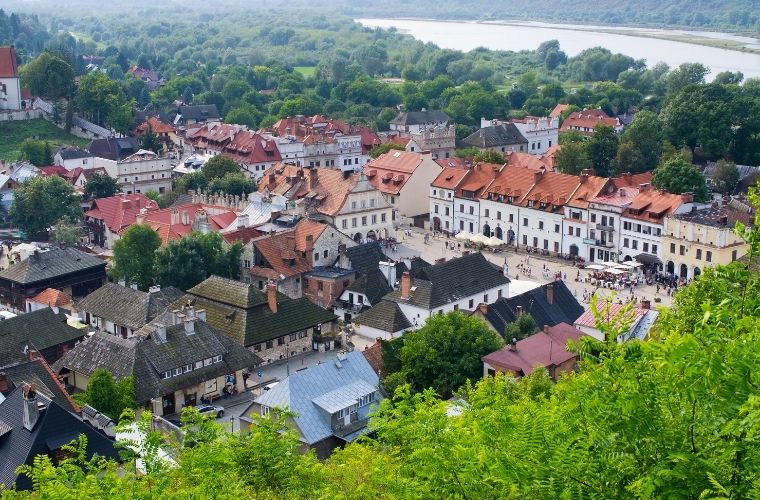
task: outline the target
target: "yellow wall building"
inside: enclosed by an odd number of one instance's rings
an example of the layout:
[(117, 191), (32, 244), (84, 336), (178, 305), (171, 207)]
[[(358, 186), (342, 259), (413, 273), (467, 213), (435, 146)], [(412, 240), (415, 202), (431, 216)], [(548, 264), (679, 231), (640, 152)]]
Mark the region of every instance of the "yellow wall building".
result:
[(715, 205), (700, 209), (694, 208), (689, 212), (665, 218), (662, 242), (664, 270), (685, 279), (691, 279), (700, 274), (705, 267), (721, 264), (727, 264), (744, 256), (748, 250), (748, 246), (733, 230), (737, 221), (747, 224), (752, 223), (752, 214), (729, 207)]

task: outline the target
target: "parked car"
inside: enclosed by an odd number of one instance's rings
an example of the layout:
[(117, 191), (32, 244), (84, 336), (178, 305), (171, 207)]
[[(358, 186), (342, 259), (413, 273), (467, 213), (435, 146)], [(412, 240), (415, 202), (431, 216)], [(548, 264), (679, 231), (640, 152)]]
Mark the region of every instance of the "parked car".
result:
[(216, 418), (220, 418), (224, 416), (224, 408), (219, 406), (213, 405), (201, 405), (196, 407), (196, 410), (203, 415), (216, 415)]

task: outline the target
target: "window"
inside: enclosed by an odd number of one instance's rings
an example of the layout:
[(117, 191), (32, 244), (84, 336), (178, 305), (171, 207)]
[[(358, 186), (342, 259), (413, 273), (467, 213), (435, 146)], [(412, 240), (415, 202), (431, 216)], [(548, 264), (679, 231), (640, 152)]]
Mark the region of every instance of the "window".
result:
[(501, 212), (499, 211), (497, 211), (497, 215), (496, 218), (497, 220), (501, 220), (502, 218)]
[(648, 242), (644, 242), (643, 245), (642, 251), (647, 252), (649, 251), (649, 244)]
[(460, 213), (464, 213), (464, 205), (462, 204), (460, 204)]
[(371, 218), (371, 222), (373, 225), (377, 223), (377, 215), (372, 215)]
[(347, 229), (348, 225), (348, 221), (349, 220), (346, 219), (342, 220), (342, 227), (343, 229)]
[(357, 218), (355, 217), (353, 218), (352, 219), (352, 226), (353, 228), (357, 227)]
[(538, 225), (538, 229), (541, 230), (545, 229), (544, 228), (544, 223), (543, 221), (539, 221)]
[(322, 291), (323, 289), (323, 282), (319, 281), (317, 283), (317, 287), (318, 291)]
[(487, 304), (489, 302), (488, 298), (488, 294), (484, 294), (483, 298), (483, 302)]
[(554, 252), (558, 253), (559, 251), (559, 242), (554, 242)]
[(319, 252), (315, 252), (314, 255), (314, 260), (315, 262), (318, 261), (319, 257)]
[(277, 339), (277, 345), (280, 346), (284, 345), (285, 341), (285, 338), (283, 337), (281, 337)]
[(363, 396), (359, 399), (358, 405), (361, 407), (365, 406), (369, 404), (374, 401), (375, 397), (374, 393), (370, 393), (370, 394)]
[[(203, 361), (196, 361), (194, 365), (195, 369), (199, 369), (203, 367)], [(258, 345), (255, 347), (259, 347)]]
[(450, 215), (450, 210), (448, 206), (446, 207), (445, 208), (445, 215), (448, 216)]
[(221, 362), (223, 357), (221, 356), (223, 355), (216, 355), (218, 356), (214, 356), (213, 361), (215, 363)]
[(173, 371), (173, 376), (176, 376), (181, 375), (182, 371), (182, 368), (175, 368)]
[(568, 227), (568, 233), (566, 233), (570, 236), (573, 236), (574, 232), (572, 227)]
[(684, 245), (680, 245), (679, 248), (679, 255), (684, 256), (686, 252), (686, 249)]
[(670, 246), (670, 253), (675, 253), (676, 250), (675, 243), (671, 243)]
[(390, 199), (392, 204), (395, 204), (395, 197), (393, 196), (392, 195)]
[(580, 237), (581, 235), (581, 230), (580, 228), (576, 228), (576, 237)]
[(167, 371), (163, 373), (162, 376), (163, 379), (168, 379), (172, 377), (171, 371)]
[(437, 214), (439, 213), (439, 207), (436, 203), (434, 206), (434, 208), (433, 212)]
[[(308, 335), (306, 331), (302, 331), (298, 333), (298, 337), (299, 339), (307, 337), (307, 335)], [(315, 328), (316, 330), (316, 327)]]
[(212, 358), (207, 358), (203, 360), (204, 366), (208, 366), (212, 364)]
[(435, 189), (433, 189), (433, 196), (437, 196), (437, 190)]
[(696, 252), (696, 256), (694, 257), (698, 260), (701, 260), (702, 256), (702, 251), (701, 249), (697, 249)]
[(270, 411), (270, 407), (263, 405), (261, 407), (261, 415), (262, 417), (266, 417), (269, 413)]
[(509, 222), (512, 223), (514, 222), (514, 218), (513, 214), (509, 214)]
[(484, 212), (484, 217), (486, 217), (486, 218), (490, 216), (489, 213), (489, 209), (485, 209)]
[(555, 227), (554, 232), (556, 233), (560, 233), (560, 226), (559, 224), (555, 224)]
[(652, 254), (656, 254), (657, 252), (657, 245), (653, 244), (651, 246), (651, 252)]
[(705, 259), (707, 262), (711, 262), (712, 260), (712, 252), (708, 250), (706, 253)]
[(502, 288), (498, 290), (497, 299), (501, 299), (503, 294)]
[(361, 220), (362, 224), (362, 226), (366, 226), (367, 224), (367, 216), (362, 216)]
[(472, 310), (474, 306), (474, 299), (470, 299), (469, 302), (469, 306), (468, 306), (470, 310)]
[(591, 218), (591, 222), (594, 223), (596, 222), (596, 214), (592, 213), (590, 217)]
[(454, 311), (460, 310), (459, 309), (459, 308), (458, 304), (455, 304), (454, 307)]
[(632, 248), (635, 250), (639, 249), (638, 248), (638, 240), (634, 240), (636, 239), (632, 240)]
[(354, 211), (357, 207), (357, 205), (356, 201), (352, 201), (351, 204), (352, 211), (353, 209)]
[(523, 220), (523, 226), (527, 227), (528, 225), (528, 220), (529, 219), (525, 218)]
[(192, 371), (193, 367), (193, 365), (192, 364), (188, 364), (184, 366), (183, 371), (185, 373)]
[(266, 349), (272, 349), (273, 347), (273, 341), (271, 340), (266, 342)]
[(545, 239), (543, 241), (543, 248), (544, 250), (548, 250), (548, 241), (549, 240)]
[(523, 245), (527, 245), (527, 235), (523, 235)]
[(538, 246), (538, 239), (537, 237), (533, 237), (533, 246), (536, 247)]
[(369, 207), (374, 207), (375, 205), (375, 199), (373, 198), (368, 201), (370, 201), (369, 205), (371, 206)]
[(381, 215), (381, 222), (384, 223), (386, 222), (386, 215), (387, 214), (383, 213)]
[(732, 253), (732, 261), (736, 261), (737, 259), (737, 250), (733, 250)]

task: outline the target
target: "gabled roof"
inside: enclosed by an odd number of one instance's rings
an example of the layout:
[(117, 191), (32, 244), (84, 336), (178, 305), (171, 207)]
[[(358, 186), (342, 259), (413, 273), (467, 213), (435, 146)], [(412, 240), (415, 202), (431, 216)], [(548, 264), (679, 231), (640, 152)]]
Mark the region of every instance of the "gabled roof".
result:
[(317, 212), (331, 217), (340, 212), (346, 201), (348, 194), (355, 186), (359, 179), (358, 174), (345, 175), (342, 171), (336, 169), (316, 167), (308, 169), (289, 164), (285, 165), (279, 163), (264, 172), (258, 186), (258, 192), (281, 195), (290, 201), (305, 200), (314, 204)]
[[(532, 316), (539, 330), (545, 325), (554, 326), (560, 323), (573, 324), (584, 312), (584, 308), (578, 302), (562, 280), (557, 280), (549, 284), (545, 284), (529, 291), (509, 298), (503, 297), (488, 306), (485, 318), (498, 333), (503, 334), (507, 324), (516, 321), (520, 313), (527, 313)], [(553, 296), (552, 305), (547, 300), (547, 288), (550, 284), (552, 288)]]
[[(468, 172), (468, 169), (457, 166), (444, 166), (444, 168), (430, 185), (433, 187), (444, 189), (454, 190), (464, 178)], [(440, 165), (442, 160), (435, 160)]]
[(522, 144), (526, 144), (528, 142), (515, 125), (509, 122), (493, 126), (482, 128), (462, 140), (466, 144), (480, 148), (489, 148)]
[(236, 133), (233, 138), (223, 149), (222, 154), (239, 163), (248, 164), (252, 164), (278, 162), (282, 160), (279, 150), (274, 140), (267, 138), (252, 131), (242, 130)]
[[(366, 164), (363, 171), (368, 178), (370, 184), (382, 192), (390, 194), (398, 194), (413, 175), (417, 169), (425, 165), (425, 158), (432, 158), (427, 154), (394, 150), (391, 150)], [(441, 168), (439, 164), (431, 162), (436, 168)]]
[[(379, 378), (361, 352), (357, 350), (347, 353), (345, 360), (322, 363), (290, 375), (255, 400), (259, 404), (273, 408), (286, 408), (292, 410), (296, 415), (293, 419), (301, 433), (305, 442), (310, 445), (323, 440), (333, 435), (330, 414), (355, 403), (358, 398), (371, 393), (377, 393), (379, 385)], [(359, 418), (366, 418), (366, 413), (362, 413)], [(366, 407), (359, 410), (365, 411)]]
[(352, 292), (364, 294), (367, 298), (370, 304), (377, 304), (383, 296), (392, 291), (392, 289), (381, 270), (375, 268), (375, 270), (361, 276), (348, 286), (346, 290)]
[(214, 104), (207, 104), (203, 105), (197, 105), (179, 106), (179, 113), (185, 121), (189, 120), (202, 121), (213, 119), (220, 120), (220, 114), (216, 105)]
[(513, 371), (518, 375), (529, 375), (536, 367), (541, 366), (547, 367), (556, 366), (576, 357), (576, 353), (568, 352), (566, 347), (569, 340), (576, 341), (586, 334), (568, 324), (561, 323), (553, 327), (530, 336), (517, 342), (516, 350), (512, 351), (506, 346), (481, 358), (485, 363), (498, 368)]
[(67, 324), (67, 316), (63, 313), (56, 314), (51, 308), (44, 308), (1, 321), (0, 322), (0, 366), (20, 362), (28, 359), (28, 352), (32, 350), (41, 351), (80, 339), (84, 336), (85, 332), (72, 327)]
[(504, 167), (502, 165), (487, 163), (476, 163), (472, 168), (468, 170), (466, 175), (458, 185), (455, 192), (455, 197), (462, 197), (464, 191), (472, 193), (475, 198), (479, 197), (483, 189), (487, 187), (493, 179), (495, 179)]
[[(226, 207), (197, 203), (190, 203), (152, 211), (145, 215), (144, 222), (155, 230), (164, 244), (172, 240), (176, 240), (191, 233), (196, 222), (196, 217), (205, 216), (208, 220), (211, 230), (216, 231), (227, 228), (237, 217), (234, 211)], [(187, 223), (182, 222), (186, 211)], [(175, 213), (176, 219), (171, 215)]]
[(592, 131), (579, 130), (583, 135), (592, 135), (595, 127), (600, 124), (607, 125), (616, 128), (620, 126), (619, 119), (609, 117), (601, 108), (572, 112), (564, 120), (559, 132), (564, 132), (578, 128), (583, 129), (588, 128)]
[(140, 136), (144, 135), (150, 130), (154, 134), (161, 134), (174, 132), (174, 126), (164, 122), (156, 116), (150, 116), (136, 127), (135, 131), (135, 135)]
[[(307, 248), (306, 238), (311, 236), (313, 246), (328, 225), (307, 219), (301, 219), (292, 231), (286, 231), (259, 238), (253, 241), (254, 247), (264, 258), (271, 268), (277, 273), (288, 277), (308, 272), (312, 267), (310, 256), (306, 254)], [(250, 271), (252, 275), (256, 275), (257, 268), (253, 267)]]
[(383, 369), (383, 352), (381, 343), (377, 341), (370, 346), (365, 346), (362, 353), (365, 357), (375, 373), (377, 373), (380, 375)]
[(499, 196), (503, 197), (505, 202), (512, 198), (512, 204), (550, 212), (555, 212), (567, 203), (579, 185), (580, 179), (576, 176), (543, 170), (533, 170), (523, 167), (507, 166), (500, 173), (483, 191), (481, 198), (493, 198)]
[(652, 189), (648, 186), (641, 188), (623, 214), (624, 217), (637, 219), (650, 222), (661, 224), (664, 217), (671, 214), (677, 210), (680, 206), (686, 202), (683, 195), (679, 194), (674, 194)]
[(8, 47), (0, 47), (0, 78), (17, 78), (19, 75), (15, 48), (12, 46)]
[(428, 310), (432, 310), (436, 308), (497, 287), (508, 284), (511, 280), (504, 276), (501, 269), (487, 261), (479, 251), (471, 254), (428, 267), (420, 273), (421, 277), (417, 279), (412, 278), (412, 289), (409, 298), (405, 299), (401, 297), (401, 289), (387, 295), (385, 299), (400, 303), (408, 304)]
[(191, 289), (187, 293), (200, 297), (206, 298), (210, 300), (244, 309), (250, 308), (267, 303), (266, 294), (249, 284), (213, 275)]
[(60, 155), (63, 160), (75, 159), (84, 158), (88, 158), (92, 156), (90, 152), (80, 149), (76, 147), (67, 147), (58, 151), (57, 155)]
[(101, 139), (93, 139), (86, 148), (93, 156), (114, 160), (119, 160), (134, 153), (139, 150), (139, 143), (137, 138), (133, 137), (117, 138), (110, 137)]
[(753, 213), (740, 210), (727, 206), (719, 205), (721, 206), (711, 205), (711, 206), (675, 215), (674, 218), (678, 220), (690, 222), (696, 224), (719, 228), (733, 228), (738, 221), (748, 226), (752, 226), (754, 217)]
[(119, 455), (114, 446), (114, 441), (53, 401), (46, 398), (39, 392), (36, 399), (46, 407), (40, 411), (39, 418), (31, 430), (27, 430), (23, 424), (23, 409), (24, 401), (21, 388), (16, 388), (0, 405), (0, 421), (8, 431), (0, 437), (0, 457), (0, 483), (9, 489), (15, 484), (18, 489), (32, 489), (31, 480), (25, 476), (16, 474), (16, 469), (23, 464), (31, 464), (36, 455), (54, 452), (83, 434), (87, 437), (86, 458), (90, 458), (96, 454), (105, 458), (118, 459)]
[(410, 323), (397, 302), (390, 300), (382, 300), (378, 303), (374, 304), (371, 308), (355, 317), (352, 321), (356, 324), (365, 326), (393, 334), (403, 331), (412, 327)]
[(63, 248), (54, 247), (49, 250), (32, 255), (26, 259), (0, 272), (0, 278), (19, 284), (29, 284), (80, 272), (92, 271), (105, 268), (106, 264), (103, 260), (74, 248), (67, 247)]
[(114, 283), (107, 283), (85, 297), (77, 303), (77, 309), (112, 322), (117, 325), (126, 327), (136, 331), (154, 318), (170, 304), (180, 298), (184, 293), (175, 287), (167, 287), (154, 292), (144, 292)]
[(30, 302), (35, 302), (48, 305), (50, 307), (59, 307), (69, 305), (72, 303), (72, 297), (68, 294), (59, 290), (51, 288), (47, 288), (35, 296), (26, 300)]
[(452, 119), (442, 111), (438, 110), (422, 110), (424, 111), (404, 112), (399, 113), (396, 117), (391, 120), (391, 124), (404, 126), (411, 125), (424, 125), (429, 123), (448, 122)]
[(92, 204), (92, 209), (85, 213), (85, 217), (103, 221), (104, 225), (112, 232), (117, 234), (123, 229), (135, 223), (137, 216), (141, 210), (152, 211), (159, 209), (158, 204), (141, 193), (130, 194), (122, 193), (117, 195), (109, 197), (96, 199)]
[(569, 105), (567, 104), (557, 104), (554, 109), (550, 112), (549, 116), (550, 118), (559, 117), (563, 111), (567, 109)]
[(9, 392), (26, 384), (34, 384), (37, 389), (46, 397), (56, 402), (67, 411), (78, 412), (79, 408), (64, 387), (58, 376), (42, 357), (37, 357), (29, 361), (25, 360), (15, 364), (2, 367), (0, 371), (5, 374)]
[(346, 255), (350, 263), (352, 269), (356, 271), (360, 274), (368, 274), (379, 269), (379, 262), (392, 260), (384, 254), (379, 243), (375, 241), (362, 244), (346, 248)]

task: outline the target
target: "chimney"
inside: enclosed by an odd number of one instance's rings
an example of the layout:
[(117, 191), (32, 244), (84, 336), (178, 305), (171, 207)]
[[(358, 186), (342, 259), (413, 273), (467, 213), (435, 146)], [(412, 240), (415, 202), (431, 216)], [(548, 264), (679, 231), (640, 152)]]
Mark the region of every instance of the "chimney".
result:
[(642, 192), (646, 192), (650, 190), (651, 188), (651, 184), (649, 183), (642, 183), (640, 184), (639, 185), (639, 191)]
[(546, 285), (546, 297), (547, 301), (551, 306), (553, 303), (554, 296), (553, 283), (552, 285), (551, 283)]
[(123, 210), (125, 210), (131, 208), (131, 200), (124, 198), (126, 199), (122, 199), (121, 204)]
[(184, 328), (186, 335), (190, 336), (191, 335), (195, 334), (195, 318), (194, 316), (192, 317), (186, 317), (184, 320)]
[(160, 285), (156, 285), (149, 287), (149, 293), (151, 293), (151, 294), (160, 292), (161, 288)]
[(593, 173), (592, 169), (585, 168), (587, 169), (581, 169), (581, 175), (587, 177), (593, 175)]
[(309, 170), (309, 189), (311, 190), (315, 189), (315, 188), (318, 183), (318, 172), (317, 168), (312, 168), (310, 169)]
[(155, 328), (155, 333), (158, 338), (160, 342), (166, 342), (167, 335), (166, 334), (166, 326), (163, 324), (156, 323), (155, 325), (156, 329)]
[(141, 208), (139, 212), (136, 216), (136, 224), (143, 224), (144, 222), (145, 216), (147, 213), (147, 208)]
[(270, 310), (273, 314), (277, 314), (277, 285), (271, 282), (267, 284), (267, 298), (268, 306)]
[(270, 173), (268, 176), (268, 183), (270, 186), (275, 184), (276, 182), (276, 177), (274, 173)]
[(0, 393), (5, 393), (8, 389), (7, 376), (5, 372), (0, 372)]
[(683, 203), (693, 203), (694, 199), (693, 194), (692, 192), (685, 192), (681, 194), (681, 198)]
[(512, 338), (508, 345), (508, 350), (513, 352), (517, 351), (517, 340), (516, 338)]
[(139, 289), (138, 284), (134, 283), (133, 282), (130, 286), (130, 288), (134, 290), (138, 290)]
[(534, 172), (534, 184), (537, 184), (540, 180), (543, 175), (544, 172), (543, 169), (540, 169)]
[(244, 228), (248, 227), (249, 223), (249, 216), (246, 214), (242, 214), (238, 216), (237, 223), (237, 228)]
[(188, 316), (182, 312), (177, 312), (174, 316), (174, 325), (183, 325), (186, 317)]
[(488, 304), (484, 303), (480, 303), (478, 306), (478, 310), (482, 315), (486, 315), (488, 311)]
[(170, 223), (171, 225), (175, 225), (179, 224), (179, 212), (175, 207), (173, 210), (172, 208)]
[(26, 430), (32, 431), (39, 418), (39, 412), (40, 410), (38, 404), (36, 388), (33, 384), (24, 384), (22, 388), (23, 394), (23, 425)]
[(411, 277), (409, 271), (404, 271), (402, 275), (401, 282), (401, 299), (407, 299), (410, 297), (411, 289)]
[(642, 299), (640, 304), (640, 308), (643, 309), (649, 310), (651, 308), (651, 304), (650, 300)]
[(171, 311), (172, 313), (171, 315), (172, 325), (176, 325), (177, 323), (176, 318), (177, 320), (177, 316), (182, 312), (178, 309), (175, 309)]
[(549, 334), (550, 332), (550, 326), (545, 324), (543, 327), (543, 331), (545, 334)]
[(182, 225), (189, 225), (189, 214), (187, 210), (183, 210), (182, 213)]
[(516, 316), (519, 318), (523, 313), (523, 309), (522, 306), (518, 305), (517, 308), (517, 312)]
[(207, 321), (207, 317), (206, 310), (204, 309), (199, 309), (195, 311), (195, 318), (199, 320), (205, 322)]

